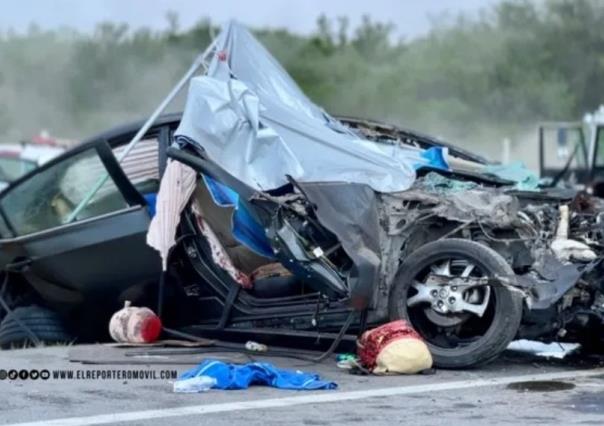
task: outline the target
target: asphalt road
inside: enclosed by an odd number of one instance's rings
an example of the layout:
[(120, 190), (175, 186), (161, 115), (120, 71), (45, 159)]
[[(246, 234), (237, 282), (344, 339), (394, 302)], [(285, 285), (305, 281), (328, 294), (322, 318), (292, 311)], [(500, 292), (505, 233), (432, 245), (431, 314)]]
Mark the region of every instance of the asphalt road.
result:
[(0, 380), (0, 424), (57, 425), (92, 425), (96, 424), (155, 425), (177, 424), (188, 425), (273, 425), (294, 424), (309, 425), (364, 424), (381, 425), (404, 424), (427, 425), (515, 425), (537, 424), (604, 425), (604, 370), (598, 360), (547, 361), (541, 358), (507, 352), (501, 360), (482, 368), (464, 371), (438, 371), (432, 375), (379, 377), (355, 376), (337, 368), (333, 359), (316, 366), (306, 362), (281, 358), (264, 358), (280, 367), (317, 372), (326, 379), (336, 381), (340, 387), (334, 391), (289, 391), (260, 387), (239, 391), (211, 391), (201, 394), (173, 394), (170, 380), (161, 378), (161, 371), (172, 370), (182, 372), (191, 367), (186, 365), (94, 366), (68, 362), (68, 347), (0, 351), (0, 370), (96, 370), (100, 369), (156, 371), (158, 378), (145, 380), (101, 379), (60, 380), (52, 377), (47, 380)]

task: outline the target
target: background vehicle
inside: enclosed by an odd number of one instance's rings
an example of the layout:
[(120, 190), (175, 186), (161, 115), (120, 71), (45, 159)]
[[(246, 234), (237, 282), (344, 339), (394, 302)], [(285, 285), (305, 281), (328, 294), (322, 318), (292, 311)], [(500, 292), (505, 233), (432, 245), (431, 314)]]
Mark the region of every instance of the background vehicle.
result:
[(542, 123), (539, 127), (539, 159), (540, 175), (551, 179), (554, 186), (561, 181), (567, 181), (570, 185), (585, 189), (597, 196), (604, 196), (604, 105), (593, 113), (586, 114), (582, 121), (574, 122), (556, 122)]
[(25, 144), (0, 144), (0, 190), (4, 189), (11, 182), (17, 179), (32, 170), (64, 152), (63, 147), (53, 146), (47, 146), (23, 143)]

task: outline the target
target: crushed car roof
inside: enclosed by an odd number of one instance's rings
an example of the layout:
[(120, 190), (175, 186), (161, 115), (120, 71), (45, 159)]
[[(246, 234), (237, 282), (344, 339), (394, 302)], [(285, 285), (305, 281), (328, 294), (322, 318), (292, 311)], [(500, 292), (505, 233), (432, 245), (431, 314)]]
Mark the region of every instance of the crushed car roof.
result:
[(230, 22), (215, 40), (215, 52), (210, 62), (206, 75), (192, 79), (183, 118), (175, 135), (202, 147), (209, 158), (229, 173), (256, 190), (270, 190), (286, 185), (288, 175), (300, 182), (342, 182), (366, 184), (378, 192), (394, 192), (408, 189), (415, 179), (415, 169), (425, 165), (448, 170), (447, 148), (436, 147), (426, 150), (384, 140), (382, 144), (366, 139), (332, 117), (310, 100), (281, 66), (247, 29), (235, 22)]

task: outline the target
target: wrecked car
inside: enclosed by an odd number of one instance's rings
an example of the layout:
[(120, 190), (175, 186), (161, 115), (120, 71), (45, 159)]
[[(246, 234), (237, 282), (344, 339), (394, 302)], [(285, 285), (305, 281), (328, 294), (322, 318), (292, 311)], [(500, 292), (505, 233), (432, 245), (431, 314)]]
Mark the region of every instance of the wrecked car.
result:
[(167, 327), (202, 336), (226, 336), (267, 341), (272, 337), (336, 342), (389, 320), (407, 319), (427, 342), (437, 367), (460, 368), (486, 363), (499, 355), (514, 338), (585, 342), (596, 345), (602, 335), (602, 204), (591, 197), (555, 190), (518, 191), (517, 183), (488, 172), (491, 165), (484, 159), (424, 135), (371, 121), (332, 117), (310, 101), (272, 57), (245, 28), (231, 22), (210, 47), (205, 75), (191, 79), (184, 115), (155, 117), (144, 125), (119, 129), (94, 138), (18, 181), (0, 196), (0, 266), (5, 273), (0, 298), (5, 315), (0, 325), (0, 345), (24, 339), (66, 340), (72, 335), (95, 339), (106, 328), (109, 316), (127, 300), (157, 309)]
[(567, 122), (546, 122), (539, 125), (538, 131), (540, 176), (545, 179), (549, 186), (559, 186), (576, 187), (596, 196), (604, 197), (604, 188), (602, 176), (603, 167), (604, 133), (604, 105), (601, 105), (595, 112), (586, 114), (581, 121)]

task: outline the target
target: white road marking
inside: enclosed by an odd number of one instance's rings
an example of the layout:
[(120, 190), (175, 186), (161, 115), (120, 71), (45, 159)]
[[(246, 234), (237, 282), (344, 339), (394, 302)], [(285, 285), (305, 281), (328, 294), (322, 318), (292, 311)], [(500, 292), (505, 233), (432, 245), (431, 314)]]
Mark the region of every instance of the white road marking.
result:
[(441, 391), (504, 385), (516, 382), (573, 379), (590, 377), (604, 374), (604, 368), (597, 369), (566, 371), (528, 375), (436, 383), (431, 384), (371, 389), (356, 391), (327, 391), (300, 396), (200, 405), (161, 409), (96, 415), (12, 424), (6, 426), (82, 426), (108, 424), (123, 422), (170, 418), (215, 413), (285, 407), (309, 404), (330, 403), (380, 397), (398, 396)]

